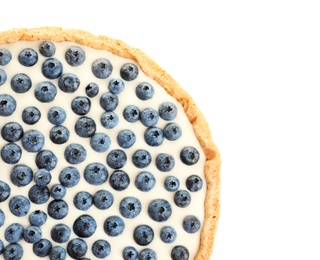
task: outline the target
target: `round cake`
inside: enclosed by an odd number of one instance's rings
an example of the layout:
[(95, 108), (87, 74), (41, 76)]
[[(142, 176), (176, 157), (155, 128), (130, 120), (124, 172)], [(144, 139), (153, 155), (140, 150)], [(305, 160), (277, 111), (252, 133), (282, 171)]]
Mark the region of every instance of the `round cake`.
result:
[(31, 29), (14, 29), (0, 33), (0, 252), (0, 259), (98, 259), (102, 258), (131, 260), (138, 259), (203, 259), (210, 260), (219, 216), (220, 174), (220, 156), (205, 118), (192, 99), (167, 72), (140, 50), (129, 46), (122, 41), (94, 35), (81, 30), (65, 30), (60, 28), (44, 27)]

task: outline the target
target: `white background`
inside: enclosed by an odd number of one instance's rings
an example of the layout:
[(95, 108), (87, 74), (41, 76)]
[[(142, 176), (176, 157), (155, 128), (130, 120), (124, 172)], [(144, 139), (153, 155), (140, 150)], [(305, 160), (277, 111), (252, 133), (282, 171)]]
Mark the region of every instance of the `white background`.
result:
[(171, 74), (193, 97), (209, 122), (213, 137), (220, 150), (223, 162), (221, 174), (222, 179), (221, 198), (221, 215), (212, 260), (302, 259), (313, 260), (320, 259), (320, 164), (320, 93), (320, 1), (304, 0), (262, 0), (170, 1), (166, 0), (158, 1), (66, 1), (12, 1), (1, 2), (0, 31), (18, 27), (59, 26), (65, 28), (82, 29), (120, 39), (135, 47), (140, 48)]

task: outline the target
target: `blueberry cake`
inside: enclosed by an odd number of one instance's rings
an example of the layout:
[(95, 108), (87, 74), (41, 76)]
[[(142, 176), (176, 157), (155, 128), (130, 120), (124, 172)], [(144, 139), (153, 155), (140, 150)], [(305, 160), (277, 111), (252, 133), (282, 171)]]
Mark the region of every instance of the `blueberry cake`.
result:
[(0, 259), (98, 259), (102, 258), (132, 260), (136, 259), (161, 260), (210, 259), (219, 215), (220, 175), (220, 158), (218, 150), (212, 140), (208, 124), (190, 96), (174, 80), (170, 75), (142, 52), (120, 41), (78, 30), (45, 27), (32, 29), (15, 29), (0, 33)]

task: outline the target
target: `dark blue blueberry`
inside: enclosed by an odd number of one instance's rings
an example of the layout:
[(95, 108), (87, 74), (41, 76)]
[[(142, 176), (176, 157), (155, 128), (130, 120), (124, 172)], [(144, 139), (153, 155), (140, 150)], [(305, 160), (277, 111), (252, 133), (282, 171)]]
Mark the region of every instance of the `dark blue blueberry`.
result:
[(40, 54), (44, 56), (45, 57), (51, 57), (55, 54), (56, 50), (56, 48), (53, 42), (49, 41), (45, 41), (40, 44), (39, 49)]
[(109, 91), (114, 94), (119, 94), (123, 91), (125, 87), (124, 82), (120, 79), (113, 79), (109, 81), (108, 87)]
[(159, 146), (163, 143), (164, 139), (164, 135), (162, 129), (161, 129), (157, 127), (150, 127), (145, 131), (144, 135), (144, 139), (147, 144), (153, 147), (155, 147)]
[(3, 66), (7, 65), (11, 60), (12, 58), (11, 52), (9, 50), (5, 49), (0, 49), (0, 65)]
[(63, 66), (61, 62), (58, 60), (54, 58), (50, 58), (46, 60), (45, 60), (42, 65), (42, 72), (43, 76), (49, 79), (55, 79), (59, 78), (62, 74), (63, 70)]
[(16, 109), (16, 101), (11, 95), (7, 94), (0, 94), (0, 116), (6, 117), (12, 115), (13, 113)]
[(74, 195), (73, 203), (76, 208), (83, 211), (87, 211), (93, 204), (93, 197), (89, 192), (83, 191), (79, 191), (81, 192), (76, 193), (75, 197)]
[(43, 134), (40, 131), (36, 130), (28, 130), (30, 131), (25, 132), (21, 140), (22, 145), (25, 150), (29, 152), (39, 152), (43, 147), (45, 143), (45, 138)]
[(29, 226), (24, 229), (24, 231), (23, 235), (25, 242), (33, 244), (39, 241), (42, 237), (42, 231), (40, 227), (36, 226)]
[(31, 187), (28, 194), (30, 201), (34, 203), (35, 204), (43, 204), (47, 202), (49, 200), (50, 196), (50, 191), (48, 187), (46, 186), (42, 187), (37, 185), (35, 185)]
[(11, 190), (10, 186), (5, 182), (0, 180), (0, 203), (5, 201), (10, 196)]
[(157, 256), (156, 252), (151, 249), (147, 248), (145, 249), (144, 249), (140, 252), (139, 256), (139, 260), (157, 260)]
[(86, 238), (90, 237), (95, 233), (97, 226), (97, 224), (95, 220), (92, 216), (88, 215), (81, 215), (74, 221), (73, 228), (74, 233), (78, 236), (82, 238)]
[(189, 192), (185, 190), (180, 190), (176, 192), (174, 196), (174, 200), (175, 204), (179, 207), (184, 208), (190, 205), (191, 201), (191, 197)]
[(43, 225), (46, 221), (47, 219), (47, 215), (44, 211), (40, 210), (36, 210), (32, 212), (29, 216), (29, 220), (30, 224), (35, 226), (39, 226)]
[(81, 65), (85, 61), (86, 57), (84, 50), (81, 47), (77, 46), (73, 46), (69, 48), (68, 48), (65, 53), (65, 58), (68, 64), (75, 67)]
[(19, 63), (23, 65), (23, 66), (30, 67), (36, 64), (38, 60), (38, 54), (34, 49), (30, 48), (25, 48), (19, 53), (18, 58)]
[(65, 73), (67, 74), (62, 74), (62, 75), (59, 79), (58, 84), (59, 88), (64, 92), (69, 93), (73, 93), (79, 88), (80, 82), (79, 78), (74, 74), (72, 73)]
[(43, 81), (36, 85), (34, 92), (36, 99), (41, 102), (45, 103), (49, 103), (53, 101), (56, 96), (57, 92), (57, 90), (56, 86), (52, 83), (48, 81)]
[(111, 216), (107, 218), (104, 223), (104, 230), (106, 234), (112, 237), (118, 236), (119, 235), (123, 233), (125, 227), (125, 223), (124, 222), (120, 217), (116, 216)]
[(17, 223), (13, 223), (8, 226), (4, 232), (4, 236), (7, 242), (11, 243), (15, 243), (20, 241), (23, 237), (24, 228), (21, 224)]
[(69, 129), (64, 126), (60, 125), (56, 125), (51, 129), (49, 134), (50, 138), (51, 141), (56, 144), (61, 144), (65, 143), (69, 140), (70, 134)]
[(16, 122), (10, 122), (3, 125), (3, 126), (1, 130), (1, 135), (3, 139), (9, 142), (14, 142), (19, 141), (22, 137), (24, 133), (23, 127), (18, 123)]
[(173, 243), (175, 240), (177, 236), (177, 234), (174, 228), (170, 226), (166, 226), (162, 228), (160, 232), (160, 236), (161, 240), (165, 243)]
[(127, 157), (126, 154), (123, 150), (117, 149), (115, 149), (111, 151), (110, 152), (107, 156), (107, 160), (106, 160), (109, 167), (113, 169), (118, 169), (123, 168), (127, 161)]
[(200, 229), (201, 225), (199, 219), (195, 216), (191, 215), (187, 215), (183, 220), (183, 224), (182, 222), (183, 228), (187, 233), (195, 233)]
[(75, 131), (78, 136), (86, 138), (88, 137), (92, 137), (95, 134), (96, 130), (96, 125), (95, 121), (91, 118), (86, 116), (81, 116), (83, 117), (78, 118), (75, 124)]
[[(136, 243), (141, 246), (145, 246), (150, 244), (153, 241), (154, 237), (154, 232), (152, 228), (150, 226), (146, 225), (140, 225), (136, 227), (134, 231), (133, 237)], [(140, 254), (141, 256), (141, 253)]]
[(50, 183), (51, 179), (51, 175), (50, 171), (49, 171), (45, 169), (40, 169), (36, 171), (33, 177), (34, 177), (34, 182), (35, 180), (36, 185), (43, 187), (47, 186)]
[(103, 164), (99, 163), (89, 163), (91, 164), (87, 165), (84, 171), (84, 177), (86, 181), (90, 184), (95, 185), (100, 185), (106, 182), (106, 181), (108, 177), (108, 171), (106, 167)]
[(166, 125), (163, 130), (164, 136), (167, 140), (173, 141), (178, 139), (180, 138), (182, 134), (182, 130), (180, 126), (178, 124), (174, 123), (170, 123)]
[(148, 100), (152, 98), (154, 94), (154, 89), (153, 87), (150, 83), (146, 82), (142, 82), (137, 86), (135, 91), (138, 98), (142, 100)]
[(59, 243), (64, 243), (68, 241), (71, 235), (71, 230), (68, 225), (61, 223), (59, 223), (52, 227), (50, 234), (53, 241)]
[(65, 110), (61, 107), (59, 107), (55, 106), (55, 107), (50, 108), (49, 112), (48, 110), (47, 118), (49, 122), (55, 125), (60, 125), (64, 122), (66, 118), (66, 114)]
[(148, 167), (151, 162), (152, 158), (150, 153), (146, 150), (140, 149), (136, 151), (135, 151), (132, 156), (132, 161), (135, 166), (139, 168), (143, 168)]
[(33, 125), (37, 123), (40, 119), (41, 117), (41, 113), (39, 109), (33, 106), (32, 106), (25, 108), (22, 112), (22, 118), (23, 122), (29, 125)]
[(92, 252), (95, 257), (100, 258), (104, 258), (108, 256), (111, 252), (111, 247), (109, 243), (106, 240), (100, 239), (96, 241), (95, 241), (92, 246)]
[(155, 109), (151, 108), (145, 108), (140, 114), (140, 120), (143, 125), (147, 127), (155, 126), (157, 123), (159, 119), (159, 117), (158, 113)]
[(125, 247), (122, 252), (122, 256), (124, 260), (137, 260), (138, 258), (138, 252), (134, 247), (130, 246), (126, 247)]
[(85, 160), (87, 154), (85, 149), (82, 145), (74, 143), (72, 143), (66, 147), (64, 154), (64, 156), (67, 162), (71, 164), (79, 164)]
[(3, 256), (5, 260), (18, 260), (22, 259), (24, 251), (23, 252), (23, 248), (20, 244), (16, 243), (10, 243), (12, 244), (8, 244), (4, 249)]
[(64, 248), (60, 246), (54, 246), (51, 250), (49, 254), (49, 259), (52, 260), (65, 260), (67, 256), (67, 254), (65, 248)]
[(13, 184), (19, 187), (22, 187), (28, 185), (33, 179), (33, 173), (32, 168), (24, 164), (17, 164), (19, 165), (15, 165), (11, 171), (10, 176), (10, 178)]
[(174, 119), (176, 117), (177, 113), (177, 106), (170, 102), (163, 102), (159, 107), (159, 115), (163, 120), (170, 121)]
[(12, 214), (18, 217), (22, 217), (28, 214), (31, 204), (30, 206), (30, 201), (25, 197), (21, 195), (17, 195), (17, 196), (12, 197), (9, 202), (9, 208)]
[(172, 213), (172, 209), (170, 203), (167, 201), (163, 199), (156, 199), (152, 201), (151, 202), (148, 207), (148, 213), (149, 217), (155, 221), (159, 222), (163, 222), (168, 220)]
[(44, 239), (44, 238), (33, 244), (33, 251), (35, 255), (41, 257), (45, 257), (49, 255), (52, 248), (52, 244), (48, 239)]
[(49, 171), (53, 170), (56, 166), (58, 162), (58, 159), (52, 151), (48, 150), (41, 150), (41, 151), (37, 153), (35, 161), (38, 168), (41, 169), (43, 168)]
[(58, 220), (62, 219), (67, 216), (69, 208), (67, 203), (63, 200), (53, 200), (48, 204), (47, 211), (50, 217), (51, 217), (54, 219)]
[(134, 123), (138, 121), (140, 117), (140, 111), (138, 107), (133, 105), (130, 105), (126, 107), (123, 112), (123, 116), (127, 122)]
[(100, 190), (96, 192), (93, 197), (93, 202), (95, 206), (99, 209), (104, 210), (109, 208), (113, 205), (114, 199), (113, 194), (106, 190)]
[(1, 86), (5, 83), (7, 79), (7, 75), (5, 71), (1, 69), (0, 70), (0, 86)]
[(74, 113), (78, 115), (85, 115), (90, 112), (91, 107), (91, 103), (90, 99), (84, 96), (78, 96), (73, 99), (71, 103), (71, 108)]
[(137, 78), (139, 73), (138, 67), (135, 64), (131, 63), (127, 63), (123, 65), (120, 70), (120, 74), (123, 79), (127, 81), (131, 81)]
[(55, 184), (51, 187), (50, 192), (51, 195), (54, 199), (59, 200), (60, 200), (64, 198), (66, 194), (66, 187), (61, 184)]
[(121, 170), (116, 170), (118, 171), (113, 172), (110, 177), (109, 180), (110, 186), (114, 189), (118, 191), (120, 191), (124, 190), (128, 187), (130, 183), (130, 179), (128, 174), (125, 172)]
[(172, 170), (175, 164), (175, 162), (174, 157), (168, 154), (162, 153), (160, 153), (156, 158), (156, 165), (158, 169), (159, 170), (163, 172), (168, 172)]
[(85, 89), (86, 95), (91, 98), (96, 97), (99, 92), (99, 88), (98, 84), (92, 82), (88, 84)]
[(186, 185), (189, 191), (194, 192), (201, 190), (202, 186), (203, 186), (203, 182), (201, 177), (197, 175), (192, 175), (188, 177), (186, 181)]
[(22, 153), (21, 147), (14, 143), (9, 143), (2, 147), (1, 152), (1, 157), (4, 162), (10, 164), (16, 164), (20, 160)]
[(59, 175), (59, 180), (62, 185), (68, 188), (69, 188), (73, 187), (79, 183), (80, 179), (80, 173), (77, 168), (70, 166), (68, 167), (63, 168)]
[(111, 74), (113, 69), (113, 67), (110, 61), (104, 58), (98, 58), (100, 59), (96, 59), (92, 64), (92, 68), (91, 66), (92, 72), (96, 77), (100, 79), (104, 79), (108, 78)]
[(112, 112), (106, 112), (102, 114), (100, 121), (103, 127), (105, 127), (107, 129), (111, 129), (118, 125), (119, 121), (119, 119), (116, 113)]
[(15, 75), (14, 75), (11, 80), (11, 87), (14, 92), (19, 93), (24, 93), (28, 92), (32, 85), (32, 83), (31, 78), (27, 75), (23, 73), (19, 73)]
[(0, 227), (4, 225), (5, 221), (5, 217), (6, 218), (4, 213), (1, 209), (0, 207)]
[(0, 238), (0, 255), (3, 253), (4, 249), (4, 244), (2, 240)]
[(189, 146), (187, 146), (182, 149), (180, 153), (180, 158), (183, 163), (187, 165), (193, 165), (199, 161), (200, 155), (197, 149), (193, 147)]
[(100, 105), (105, 111), (110, 112), (115, 110), (118, 105), (119, 101), (118, 97), (114, 94), (110, 92), (106, 92), (108, 93), (103, 94), (100, 99)]
[(188, 260), (189, 258), (189, 252), (187, 248), (183, 246), (179, 245), (173, 248), (171, 252), (171, 256), (172, 260)]
[(67, 245), (67, 252), (70, 257), (74, 259), (79, 259), (87, 253), (88, 249), (87, 243), (82, 239), (80, 238), (73, 238)]
[(100, 153), (105, 152), (109, 149), (111, 142), (109, 136), (103, 133), (96, 133), (91, 137), (90, 141), (90, 145), (93, 150)]
[(179, 179), (173, 176), (170, 176), (166, 177), (166, 178), (164, 182), (164, 186), (167, 191), (172, 192), (177, 191), (179, 187), (180, 184)]
[(155, 186), (156, 180), (153, 174), (149, 172), (145, 171), (141, 172), (136, 176), (135, 182), (135, 185), (140, 191), (147, 192), (149, 191)]
[(120, 212), (123, 217), (130, 219), (134, 218), (140, 214), (141, 210), (141, 203), (138, 198), (132, 197), (126, 197), (120, 201)]
[(122, 148), (129, 148), (134, 144), (136, 140), (136, 136), (133, 131), (132, 131), (128, 129), (124, 129), (119, 132), (117, 136), (117, 141), (118, 145)]

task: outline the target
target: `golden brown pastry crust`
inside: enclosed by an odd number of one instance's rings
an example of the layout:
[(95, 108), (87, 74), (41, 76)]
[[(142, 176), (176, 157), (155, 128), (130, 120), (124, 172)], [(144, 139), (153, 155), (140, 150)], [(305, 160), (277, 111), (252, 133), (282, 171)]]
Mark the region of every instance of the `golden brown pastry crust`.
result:
[(220, 210), (220, 169), (221, 163), (220, 154), (215, 144), (212, 139), (210, 128), (205, 118), (196, 105), (192, 97), (164, 70), (155, 62), (139, 49), (134, 48), (119, 40), (109, 38), (105, 36), (96, 36), (86, 31), (80, 30), (64, 29), (57, 27), (41, 27), (39, 28), (20, 28), (14, 29), (0, 33), (0, 44), (7, 43), (13, 43), (20, 40), (25, 40), (29, 41), (38, 40), (65, 41), (74, 42), (97, 49), (109, 51), (119, 56), (131, 59), (137, 62), (146, 75), (158, 82), (167, 92), (181, 103), (189, 120), (192, 124), (196, 135), (206, 156), (205, 173), (207, 188), (206, 198), (204, 207), (205, 211), (205, 218), (201, 232), (200, 245), (195, 260), (209, 260), (213, 249), (215, 235), (216, 233)]

